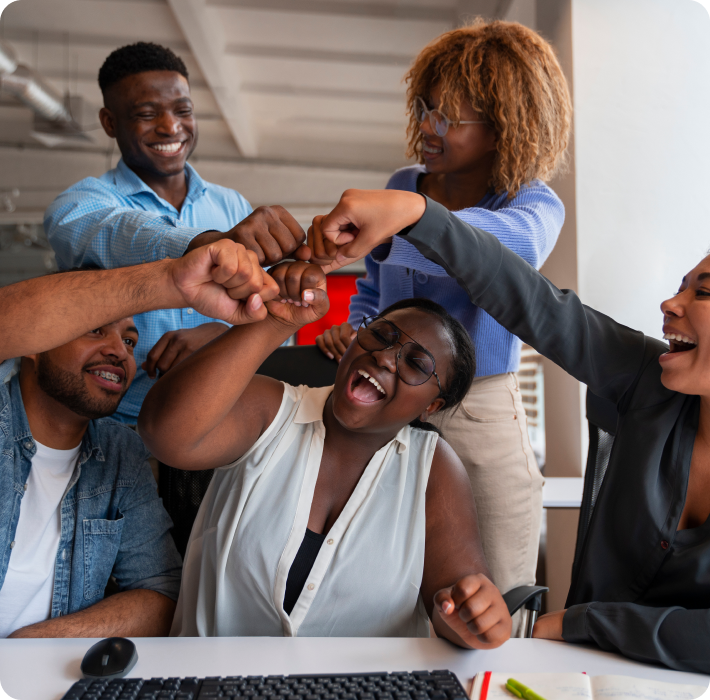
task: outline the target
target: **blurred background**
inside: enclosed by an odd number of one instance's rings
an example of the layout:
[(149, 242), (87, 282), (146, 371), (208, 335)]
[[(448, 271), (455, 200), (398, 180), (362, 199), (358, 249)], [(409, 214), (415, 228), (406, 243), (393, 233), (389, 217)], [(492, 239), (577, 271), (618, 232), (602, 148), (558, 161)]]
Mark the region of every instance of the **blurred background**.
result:
[[(42, 230), (43, 211), (60, 192), (86, 176), (98, 176), (116, 165), (119, 153), (98, 125), (97, 113), (102, 103), (96, 77), (101, 63), (113, 49), (142, 39), (170, 46), (187, 63), (200, 131), (199, 143), (191, 161), (204, 179), (238, 190), (255, 206), (282, 203), (306, 228), (315, 214), (328, 212), (345, 188), (383, 188), (393, 170), (405, 164), (405, 89), (402, 79), (414, 56), (434, 37), (479, 15), (518, 21), (541, 32), (555, 47), (573, 93), (575, 113), (569, 170), (551, 183), (566, 205), (567, 219), (558, 243), (542, 272), (560, 287), (576, 289), (585, 302), (650, 335), (661, 336), (660, 302), (675, 291), (682, 276), (710, 248), (710, 138), (710, 15), (695, 0), (19, 0), (4, 9), (0, 31), (0, 285), (55, 270), (54, 256)], [(526, 348), (521, 374), (533, 444), (545, 476), (581, 477), (586, 457), (584, 387)], [(576, 529), (576, 508), (548, 510), (547, 563), (541, 574), (552, 588), (548, 608), (563, 607)], [(345, 320), (348, 298), (363, 267), (355, 265), (330, 285), (337, 302), (324, 325)]]

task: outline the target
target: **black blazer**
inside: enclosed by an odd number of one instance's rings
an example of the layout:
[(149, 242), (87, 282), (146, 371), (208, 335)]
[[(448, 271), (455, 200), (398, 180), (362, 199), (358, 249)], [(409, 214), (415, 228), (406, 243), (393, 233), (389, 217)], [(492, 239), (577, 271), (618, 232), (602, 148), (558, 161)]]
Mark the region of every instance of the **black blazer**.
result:
[(559, 289), (490, 234), (465, 224), (441, 205), (428, 199), (426, 214), (404, 235), (423, 255), (442, 266), (467, 291), (472, 303), (486, 311), (499, 323), (590, 388), (592, 392), (616, 403), (619, 414), (618, 428), (606, 475), (595, 507), (581, 555), (580, 564), (571, 585), (563, 625), (563, 638), (572, 642), (594, 642), (604, 649), (616, 651), (637, 660), (661, 663), (676, 669), (710, 673), (710, 535), (692, 548), (692, 559), (683, 576), (669, 586), (665, 576), (661, 607), (653, 582), (662, 566), (670, 566), (677, 526), (684, 506), (693, 445), (698, 422), (699, 398), (666, 390), (661, 383), (658, 357), (669, 347), (582, 304), (575, 292)]

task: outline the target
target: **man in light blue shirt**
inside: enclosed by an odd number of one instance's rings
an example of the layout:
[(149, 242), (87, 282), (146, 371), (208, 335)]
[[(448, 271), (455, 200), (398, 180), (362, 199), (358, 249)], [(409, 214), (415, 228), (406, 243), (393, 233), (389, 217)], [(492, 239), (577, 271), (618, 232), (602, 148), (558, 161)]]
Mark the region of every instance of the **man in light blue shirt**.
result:
[[(282, 207), (261, 207), (254, 211), (239, 192), (205, 182), (186, 161), (197, 144), (198, 133), (185, 64), (170, 49), (143, 42), (117, 49), (105, 61), (98, 75), (105, 102), (98, 116), (106, 133), (117, 141), (122, 157), (117, 167), (98, 178), (88, 177), (59, 195), (46, 212), (44, 226), (61, 269), (93, 265), (104, 269), (179, 257), (192, 249), (227, 237), (255, 252), (261, 264), (273, 264), (288, 256), (304, 260), (310, 257), (303, 230)], [(124, 422), (135, 424), (143, 400), (158, 373), (165, 371), (226, 330), (227, 326), (187, 308), (147, 312), (134, 318), (141, 337), (134, 353), (139, 367), (136, 377), (114, 417)]]

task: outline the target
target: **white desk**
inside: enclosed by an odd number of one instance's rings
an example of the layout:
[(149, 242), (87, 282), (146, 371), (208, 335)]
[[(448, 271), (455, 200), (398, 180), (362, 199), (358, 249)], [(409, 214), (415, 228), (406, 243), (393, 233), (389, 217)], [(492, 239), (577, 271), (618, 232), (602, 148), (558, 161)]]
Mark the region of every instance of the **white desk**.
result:
[[(581, 646), (549, 641), (513, 639), (494, 651), (464, 651), (440, 639), (253, 638), (135, 639), (139, 660), (130, 675), (134, 677), (153, 677), (368, 672), (450, 669), (456, 673), (464, 686), (479, 671), (526, 672), (585, 671), (590, 674), (621, 674), (673, 682), (708, 686), (709, 676), (671, 671), (658, 667), (635, 663), (618, 656)], [(18, 700), (58, 700), (80, 676), (80, 661), (93, 640), (4, 640), (0, 641), (0, 682), (5, 692)]]
[(583, 477), (545, 477), (545, 482), (543, 488), (543, 508), (579, 508), (581, 504), (583, 491)]

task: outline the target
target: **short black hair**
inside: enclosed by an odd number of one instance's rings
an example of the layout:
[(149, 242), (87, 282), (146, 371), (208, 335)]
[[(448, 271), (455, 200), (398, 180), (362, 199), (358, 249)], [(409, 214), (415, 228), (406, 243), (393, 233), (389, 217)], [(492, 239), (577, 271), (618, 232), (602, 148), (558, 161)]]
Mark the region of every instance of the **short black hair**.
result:
[[(475, 349), (468, 332), (461, 322), (448, 313), (444, 307), (429, 299), (423, 298), (412, 298), (401, 300), (392, 304), (382, 311), (378, 316), (384, 316), (394, 311), (411, 308), (417, 309), (434, 316), (438, 317), (448, 334), (452, 349), (452, 361), (449, 376), (441, 382), (443, 390), (440, 395), (444, 400), (443, 411), (457, 408), (469, 391), (474, 379), (476, 368)], [(416, 418), (410, 425), (421, 428), (430, 429), (428, 424), (424, 424)]]
[(173, 71), (179, 73), (188, 79), (188, 72), (184, 63), (181, 58), (168, 48), (149, 42), (137, 42), (137, 43), (121, 47), (113, 51), (105, 60), (99, 71), (98, 78), (99, 86), (103, 94), (111, 86), (128, 76), (149, 71)]

